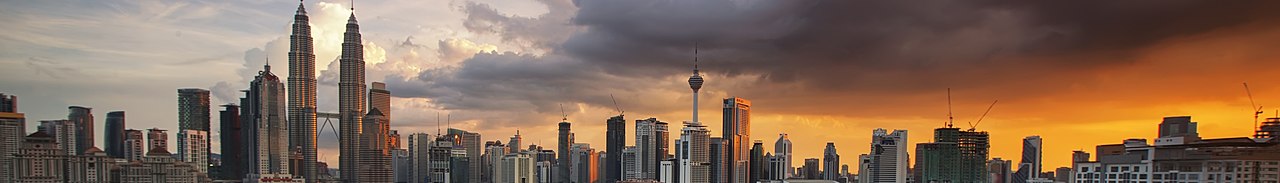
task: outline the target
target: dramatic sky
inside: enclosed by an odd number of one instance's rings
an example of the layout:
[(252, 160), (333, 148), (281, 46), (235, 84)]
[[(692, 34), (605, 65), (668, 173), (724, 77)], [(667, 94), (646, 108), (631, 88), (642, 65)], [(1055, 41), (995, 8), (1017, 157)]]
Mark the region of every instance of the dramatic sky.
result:
[[(1272, 116), (1280, 101), (1280, 81), (1270, 69), (1280, 66), (1280, 1), (1020, 1), (704, 0), (373, 0), (355, 2), (364, 40), (369, 81), (385, 81), (393, 94), (392, 127), (402, 133), (436, 133), (438, 115), (452, 116), (452, 127), (481, 132), (485, 140), (505, 139), (520, 130), (526, 141), (553, 148), (562, 105), (578, 139), (603, 149), (604, 119), (617, 114), (611, 94), (630, 121), (652, 117), (677, 125), (691, 118), (691, 94), (685, 79), (691, 74), (695, 43), (706, 82), (700, 102), (701, 120), (720, 136), (720, 99), (735, 96), (752, 100), (752, 139), (764, 140), (768, 150), (781, 132), (789, 135), (799, 159), (820, 157), (825, 142), (834, 142), (847, 164), (868, 151), (872, 129), (910, 129), (909, 143), (927, 142), (948, 117), (947, 89), (951, 87), (956, 125), (967, 129), (995, 99), (1000, 101), (976, 129), (991, 132), (992, 157), (1019, 160), (1020, 139), (1037, 134), (1045, 138), (1045, 169), (1069, 165), (1070, 152), (1132, 138), (1153, 139), (1162, 116), (1192, 115), (1205, 139), (1249, 135), (1253, 119), (1242, 82), (1249, 82), (1258, 103)], [(286, 76), (288, 29), (298, 2), (286, 0), (154, 1), (45, 0), (0, 2), (0, 92), (18, 96), (29, 121), (65, 118), (68, 105), (92, 106), (100, 124), (107, 111), (127, 110), (129, 128), (176, 128), (176, 89), (193, 87), (213, 90), (213, 104), (232, 103), (269, 57), (276, 75)], [(345, 19), (350, 15), (350, 1), (306, 1), (316, 45), (320, 111), (336, 111), (337, 58)], [(336, 139), (327, 128), (320, 137), (322, 159), (336, 165)]]

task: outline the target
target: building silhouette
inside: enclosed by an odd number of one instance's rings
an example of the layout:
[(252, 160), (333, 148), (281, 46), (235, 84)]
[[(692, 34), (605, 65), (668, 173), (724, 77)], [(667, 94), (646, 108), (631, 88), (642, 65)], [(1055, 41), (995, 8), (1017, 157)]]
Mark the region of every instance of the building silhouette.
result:
[(606, 142), (605, 146), (607, 155), (606, 160), (604, 163), (607, 168), (606, 177), (602, 178), (602, 183), (613, 183), (624, 179), (624, 170), (622, 161), (625, 156), (622, 154), (624, 149), (626, 146), (626, 122), (623, 115), (619, 114), (619, 115), (611, 117), (606, 121)]
[(824, 150), (822, 175), (821, 178), (825, 180), (839, 180), (843, 176), (841, 171), (839, 171), (840, 167), (840, 157), (834, 144), (834, 142), (827, 142), (826, 146)]
[(223, 109), (219, 113), (220, 117), (219, 132), (219, 139), (222, 163), (220, 173), (220, 177), (215, 178), (222, 180), (242, 180), (247, 173), (246, 170), (248, 165), (245, 145), (243, 133), (244, 127), (241, 120), (240, 111), (240, 106), (233, 104), (222, 105)]
[(750, 112), (751, 105), (750, 101), (743, 98), (735, 97), (723, 99), (723, 129), (722, 134), (728, 148), (724, 152), (724, 157), (728, 163), (725, 167), (725, 171), (729, 178), (724, 182), (741, 183), (748, 183), (750, 158), (750, 137), (751, 127)]
[(69, 106), (69, 114), (67, 120), (74, 124), (75, 134), (73, 135), (74, 139), (73, 146), (69, 149), (71, 150), (64, 152), (68, 154), (82, 154), (82, 151), (90, 147), (94, 147), (95, 139), (95, 131), (94, 118), (91, 108), (80, 106)]
[(104, 145), (106, 154), (111, 157), (118, 158), (124, 158), (124, 146), (125, 146), (123, 138), (124, 132), (126, 125), (126, 116), (124, 111), (113, 111), (108, 113), (105, 121), (104, 136)]

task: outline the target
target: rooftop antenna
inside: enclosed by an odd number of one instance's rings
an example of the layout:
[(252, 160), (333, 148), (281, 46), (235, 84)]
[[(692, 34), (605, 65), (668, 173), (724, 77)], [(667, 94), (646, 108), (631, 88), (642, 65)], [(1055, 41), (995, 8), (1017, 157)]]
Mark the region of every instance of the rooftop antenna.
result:
[(695, 42), (695, 62), (694, 73), (697, 74), (698, 74), (699, 70), (698, 65), (698, 42)]
[(1253, 120), (1254, 123), (1252, 127), (1251, 132), (1255, 132), (1258, 128), (1258, 121), (1259, 115), (1263, 113), (1262, 109), (1263, 107), (1255, 103), (1250, 90), (1247, 84), (1247, 82), (1244, 82), (1243, 85), (1246, 90), (1247, 96), (1248, 96), (1251, 103), (1251, 109), (1254, 113)]
[(626, 112), (621, 109), (619, 104), (617, 103), (616, 99), (613, 94), (610, 94), (612, 100), (615, 106), (615, 108), (619, 113), (620, 111), (619, 116), (621, 116)]
[(562, 112), (562, 121), (567, 121), (567, 113), (565, 113), (565, 111), (563, 107), (563, 104), (559, 104), (560, 106), (560, 108)]
[(440, 130), (441, 132), (440, 125), (440, 114), (441, 113), (437, 112), (437, 135), (440, 135)]
[(950, 88), (947, 88), (947, 92), (948, 112), (948, 120), (946, 123), (946, 127), (948, 128), (952, 128), (954, 118), (952, 112), (951, 90)]
[(976, 130), (976, 126), (981, 122), (994, 106), (998, 101), (999, 100), (995, 100), (988, 108), (980, 117), (976, 122), (970, 123), (970, 127), (971, 127), (968, 131), (972, 132)]
[(451, 124), (451, 114), (446, 114), (446, 124), (448, 127), (448, 129), (452, 129)]

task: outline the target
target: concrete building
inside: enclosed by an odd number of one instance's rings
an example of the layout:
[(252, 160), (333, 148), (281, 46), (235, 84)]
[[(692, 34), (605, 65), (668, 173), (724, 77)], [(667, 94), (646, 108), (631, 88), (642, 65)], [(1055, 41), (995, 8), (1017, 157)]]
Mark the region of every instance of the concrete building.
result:
[(434, 139), (426, 133), (413, 133), (408, 136), (408, 148), (410, 159), (412, 165), (410, 174), (411, 180), (407, 183), (425, 183), (431, 172), (430, 149), (433, 145)]
[(751, 105), (750, 101), (742, 98), (735, 97), (723, 99), (723, 137), (726, 142), (727, 150), (723, 151), (727, 164), (724, 171), (728, 174), (729, 179), (724, 182), (739, 183), (748, 183), (749, 178), (750, 150), (750, 144), (749, 144), (751, 128), (750, 112)]
[[(558, 183), (568, 182), (571, 180), (570, 175), (565, 172), (570, 172), (571, 170), (570, 154), (566, 153), (570, 151), (571, 145), (573, 142), (571, 128), (571, 124), (567, 121), (567, 117), (558, 123), (557, 152), (556, 169), (551, 173), (557, 177), (553, 180)], [(603, 179), (607, 178), (607, 175), (599, 178)], [(608, 171), (608, 169), (601, 169), (601, 171)], [(599, 163), (603, 165), (608, 163)]]
[(44, 133), (47, 131), (38, 131), (26, 136), (17, 154), (13, 154), (13, 182), (22, 183), (48, 183), (61, 182), (65, 181), (67, 168), (64, 165), (62, 157), (67, 156), (64, 148), (58, 146), (54, 136)]
[(769, 180), (783, 180), (791, 177), (795, 175), (794, 168), (792, 165), (792, 157), (793, 147), (792, 143), (787, 136), (787, 134), (779, 134), (779, 137), (774, 146), (773, 159), (769, 171), (774, 175), (771, 175)]
[(871, 168), (872, 160), (870, 155), (866, 154), (860, 154), (858, 158), (859, 163), (858, 166), (859, 166), (856, 180), (859, 183), (871, 183)]
[(245, 97), (241, 98), (240, 115), (245, 127), (242, 133), (248, 148), (243, 150), (248, 163), (246, 172), (250, 174), (245, 177), (245, 182), (290, 182), (303, 181), (304, 178), (292, 176), (290, 161), (293, 155), (293, 149), (289, 146), (291, 133), (287, 122), (286, 89), (284, 84), (271, 72), (270, 65), (264, 65), (264, 67), (250, 84), (249, 89), (245, 90)]
[(730, 182), (731, 176), (727, 167), (731, 166), (729, 159), (725, 156), (729, 153), (725, 152), (730, 150), (728, 145), (727, 140), (722, 137), (711, 137), (709, 141), (710, 146), (709, 149), (709, 156), (710, 164), (709, 178), (711, 182)]
[(13, 162), (13, 154), (18, 153), (26, 134), (25, 115), (21, 113), (14, 112), (13, 109), (16, 108), (16, 96), (7, 96), (0, 93), (0, 105), (5, 105), (3, 106), (4, 111), (0, 111), (0, 166), (5, 166), (0, 168), (0, 182), (15, 182), (13, 180), (15, 169), (11, 166)]
[(221, 154), (221, 176), (215, 178), (221, 180), (242, 180), (248, 172), (246, 170), (249, 165), (248, 156), (245, 145), (248, 144), (243, 140), (248, 139), (243, 136), (244, 128), (240, 114), (240, 106), (233, 104), (222, 105), (223, 110), (219, 112), (220, 117), (219, 134), (219, 139)]
[(802, 176), (800, 176), (804, 179), (816, 180), (821, 179), (821, 175), (820, 166), (821, 168), (820, 160), (816, 158), (806, 158), (803, 165), (800, 169)]
[(509, 149), (500, 141), (492, 141), (486, 143), (486, 153), (482, 157), (483, 161), (481, 165), (484, 171), (479, 174), (483, 174), (482, 182), (500, 182), (500, 179), (495, 179), (492, 177), (501, 177), (502, 170), (502, 160), (509, 151)]
[(967, 181), (980, 182), (987, 182), (989, 177), (986, 170), (986, 165), (989, 155), (989, 135), (984, 131), (964, 131), (958, 128), (945, 127), (934, 129), (934, 139), (929, 143), (919, 143), (916, 147), (916, 163), (912, 179), (922, 182), (963, 182)]
[(758, 182), (766, 177), (764, 173), (767, 164), (765, 159), (763, 145), (763, 141), (759, 140), (754, 140), (751, 150), (749, 174), (750, 176), (748, 180), (752, 183)]
[(1042, 167), (1043, 151), (1043, 140), (1038, 136), (1029, 136), (1023, 139), (1022, 158), (1018, 165), (1018, 170), (1014, 173), (1012, 181), (1016, 183), (1039, 182), (1043, 182), (1048, 179), (1040, 176)]
[(67, 154), (82, 154), (84, 150), (90, 147), (95, 147), (95, 129), (94, 118), (91, 108), (80, 106), (70, 106), (67, 120), (74, 124), (75, 132), (74, 137), (74, 141), (67, 141), (75, 144), (71, 149), (71, 151), (66, 151)]
[(681, 180), (677, 182), (710, 182), (711, 172), (711, 160), (710, 155), (711, 139), (709, 133), (706, 127), (695, 121), (696, 122), (688, 122), (682, 130), (681, 138), (677, 141), (677, 157), (680, 163), (678, 176)]
[(168, 144), (168, 135), (167, 130), (162, 129), (158, 128), (147, 129), (147, 150), (148, 154), (156, 149), (164, 149), (167, 154)]
[(111, 182), (115, 175), (110, 172), (121, 164), (126, 163), (123, 159), (109, 157), (106, 152), (94, 147), (91, 147), (85, 151), (84, 155), (67, 156), (65, 160), (68, 171), (66, 182), (71, 183), (84, 183)]
[(640, 166), (637, 158), (639, 153), (637, 148), (634, 146), (626, 146), (622, 151), (622, 174), (622, 180), (640, 180)]
[(1280, 182), (1280, 155), (1280, 142), (1246, 137), (1211, 139), (1201, 139), (1196, 131), (1195, 122), (1191, 122), (1189, 116), (1174, 116), (1165, 118), (1159, 126), (1159, 135), (1155, 144), (1148, 144), (1145, 139), (1129, 139), (1120, 144), (1097, 145), (1095, 153), (1097, 158), (1089, 162), (1086, 154), (1080, 154), (1086, 161), (1073, 162), (1071, 181), (1078, 183), (1107, 182), (1178, 182), (1247, 183)]
[[(178, 113), (178, 135), (182, 135), (185, 130), (196, 130), (205, 132), (201, 147), (187, 147), (187, 138), (178, 137), (178, 154), (189, 154), (186, 152), (193, 152), (198, 151), (203, 153), (205, 157), (199, 158), (207, 163), (209, 153), (211, 149), (209, 145), (210, 140), (208, 134), (211, 130), (211, 115), (210, 90), (195, 88), (184, 88), (182, 89), (177, 89), (178, 97), (177, 105)], [(208, 164), (203, 164), (196, 168), (203, 173), (207, 173)], [(190, 158), (180, 158), (179, 161), (186, 161)], [(185, 149), (187, 148), (200, 148), (203, 150)], [(109, 120), (112, 117), (108, 116)]]
[(172, 156), (166, 149), (156, 149), (150, 150), (142, 161), (133, 161), (126, 163), (120, 165), (115, 174), (119, 177), (119, 182), (126, 183), (142, 183), (165, 182), (209, 182), (207, 176), (197, 171), (193, 165), (179, 161)]
[(125, 157), (126, 161), (141, 161), (145, 156), (147, 150), (145, 147), (147, 143), (141, 130), (131, 129), (126, 129), (124, 135), (124, 139), (126, 146), (124, 150), (125, 152)]
[(990, 183), (1011, 183), (1012, 171), (1013, 166), (1012, 161), (999, 158), (993, 158), (988, 164), (987, 170), (989, 173), (989, 177), (988, 179)]
[(516, 153), (514, 154), (509, 154), (504, 157), (502, 163), (503, 173), (501, 178), (503, 183), (531, 183), (535, 180), (534, 171), (535, 168), (533, 159), (528, 153)]
[(185, 130), (180, 130), (177, 137), (178, 139), (178, 153), (179, 161), (185, 162), (192, 165), (199, 172), (203, 174), (208, 174), (209, 157), (209, 153), (206, 148), (208, 145), (208, 132), (199, 130), (187, 129)]
[[(481, 134), (458, 129), (451, 128), (447, 130), (449, 135), (455, 137), (454, 146), (455, 149), (461, 149), (465, 151), (465, 155), (468, 160), (467, 166), (467, 172), (481, 172), (480, 165), (482, 160), (480, 156), (484, 153), (482, 147), (483, 142)], [(467, 176), (467, 182), (479, 182), (480, 176)], [(453, 170), (456, 172), (460, 170)], [(462, 179), (457, 181), (463, 181)]]
[(381, 183), (389, 183), (394, 181), (393, 170), (388, 140), (389, 136), (389, 125), (387, 120), (377, 108), (372, 108), (362, 121), (363, 125), (361, 135), (363, 139), (361, 152), (356, 180), (360, 182)]
[(315, 68), (316, 64), (315, 59), (313, 41), (308, 16), (303, 3), (300, 2), (296, 11), (291, 25), (290, 46), (288, 54), (288, 84), (287, 89), (288, 105), (287, 110), (290, 132), (289, 146), (300, 150), (303, 157), (302, 177), (313, 181), (318, 180), (321, 169), (316, 166), (317, 158), (317, 112), (317, 90)]
[(78, 137), (81, 132), (76, 129), (79, 129), (73, 121), (67, 120), (42, 120), (38, 130), (54, 137), (57, 147), (62, 150), (61, 152), (65, 155), (73, 155), (76, 151), (79, 139)]
[(821, 179), (828, 180), (840, 180), (840, 177), (842, 177), (842, 173), (839, 169), (840, 163), (840, 157), (835, 147), (834, 142), (828, 142), (824, 150), (824, 155), (822, 160), (823, 164), (822, 174)]
[(521, 138), (520, 133), (518, 129), (516, 133), (516, 134), (509, 138), (507, 145), (508, 151), (508, 153), (517, 153), (521, 152), (522, 136)]
[(891, 133), (887, 133), (886, 129), (875, 129), (873, 132), (870, 157), (871, 161), (868, 179), (872, 182), (882, 182), (905, 183), (908, 177), (907, 170), (909, 165), (906, 140), (908, 136), (907, 130), (895, 130)]
[[(596, 149), (591, 148), (589, 144), (581, 143), (576, 143), (571, 146), (570, 154), (571, 164), (574, 169), (569, 172), (572, 182), (587, 183), (596, 182), (598, 179), (598, 163), (599, 156), (595, 150)], [(633, 160), (635, 158), (628, 158)]]
[(105, 148), (105, 152), (111, 157), (118, 158), (124, 158), (124, 149), (125, 145), (123, 136), (126, 125), (126, 116), (124, 111), (113, 111), (107, 113), (107, 117), (105, 121), (104, 135), (104, 139), (103, 143)]
[(649, 119), (636, 120), (635, 126), (636, 130), (635, 135), (636, 161), (636, 169), (638, 173), (634, 179), (643, 180), (657, 180), (659, 164), (661, 160), (665, 159), (666, 152), (659, 152), (661, 144), (665, 144), (665, 140), (660, 141), (659, 137), (658, 126), (659, 121), (655, 118), (647, 118)]
[(621, 115), (610, 117), (606, 122), (606, 142), (605, 146), (607, 155), (604, 163), (607, 168), (606, 170), (606, 176), (602, 179), (603, 183), (613, 183), (626, 178), (625, 171), (622, 162), (625, 157), (622, 153), (626, 145), (626, 126), (624, 116), (620, 114)]

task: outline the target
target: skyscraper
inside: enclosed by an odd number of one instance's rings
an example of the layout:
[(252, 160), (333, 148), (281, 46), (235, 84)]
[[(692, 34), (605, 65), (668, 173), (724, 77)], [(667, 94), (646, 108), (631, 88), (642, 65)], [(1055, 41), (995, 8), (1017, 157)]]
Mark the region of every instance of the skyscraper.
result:
[(556, 170), (552, 174), (556, 176), (555, 181), (557, 183), (567, 183), (571, 180), (569, 174), (571, 167), (569, 150), (573, 140), (570, 136), (572, 135), (571, 130), (571, 124), (567, 121), (567, 117), (558, 124), (558, 141)]
[(123, 137), (126, 124), (125, 111), (113, 111), (107, 113), (107, 117), (105, 122), (104, 135), (104, 143), (105, 151), (109, 157), (118, 158), (124, 158), (124, 142)]
[(843, 176), (841, 171), (839, 171), (840, 167), (840, 157), (834, 144), (834, 142), (827, 142), (826, 146), (824, 150), (822, 175), (822, 179), (827, 180), (839, 180), (840, 177)]
[[(481, 134), (458, 129), (451, 128), (447, 130), (448, 136), (452, 136), (454, 145), (454, 151), (461, 150), (465, 152), (465, 156), (467, 160), (465, 167), (467, 172), (480, 172), (481, 156), (483, 151)], [(467, 178), (466, 182), (479, 182), (479, 176), (462, 176)], [(459, 173), (462, 170), (452, 170)]]
[(680, 182), (694, 182), (698, 183), (705, 182), (710, 182), (711, 164), (710, 154), (711, 140), (709, 132), (706, 127), (696, 122), (688, 122), (682, 130), (681, 138), (677, 142), (678, 150), (677, 159), (679, 159), (679, 174)]
[(393, 182), (393, 174), (390, 160), (391, 156), (388, 143), (389, 131), (389, 127), (385, 118), (377, 108), (371, 108), (363, 121), (361, 136), (362, 136), (361, 151), (357, 180), (361, 182)]
[(196, 88), (184, 88), (177, 90), (178, 94), (178, 115), (179, 131), (184, 130), (194, 130), (209, 131), (210, 127), (210, 105), (209, 96), (210, 92), (208, 90)]
[(730, 165), (729, 160), (726, 156), (730, 146), (727, 144), (727, 140), (722, 137), (711, 137), (709, 143), (710, 143), (709, 154), (710, 166), (709, 176), (710, 182), (730, 182), (730, 176), (728, 168)]
[(742, 98), (734, 97), (723, 99), (723, 137), (728, 147), (724, 156), (729, 164), (725, 166), (726, 172), (730, 174), (730, 180), (725, 182), (740, 183), (748, 183), (750, 146), (749, 142), (750, 138), (750, 101)]
[(247, 156), (243, 146), (246, 144), (243, 140), (243, 128), (240, 115), (240, 106), (233, 104), (221, 105), (224, 109), (219, 112), (220, 116), (219, 135), (222, 163), (221, 170), (221, 177), (217, 178), (224, 180), (242, 180), (247, 173), (245, 170), (248, 163), (246, 164)]
[[(654, 158), (655, 156), (656, 165), (661, 166), (661, 162), (668, 160), (672, 158), (670, 154), (670, 148), (672, 140), (670, 138), (669, 126), (667, 122), (660, 121), (654, 118), (654, 135), (655, 153)], [(661, 171), (660, 168), (656, 168), (660, 170), (655, 171), (654, 179), (660, 179), (662, 176), (662, 174), (671, 174), (671, 171)]]
[(293, 177), (290, 173), (289, 159), (291, 154), (289, 145), (290, 139), (290, 130), (286, 121), (287, 113), (285, 86), (276, 75), (272, 74), (269, 65), (264, 65), (264, 69), (251, 81), (249, 89), (243, 91), (247, 94), (241, 101), (241, 118), (245, 128), (242, 131), (246, 148), (246, 156), (249, 168), (247, 172), (251, 174), (245, 179), (250, 181), (266, 179), (292, 179)]
[(521, 150), (522, 138), (520, 135), (519, 131), (517, 130), (516, 134), (510, 138), (507, 145), (508, 145), (508, 153), (519, 153)]
[(640, 166), (638, 164), (638, 149), (634, 146), (628, 146), (623, 149), (621, 161), (622, 173), (621, 172), (622, 177), (621, 180), (639, 180), (640, 170), (639, 171)]
[(341, 116), (339, 130), (340, 138), (340, 166), (342, 182), (356, 182), (357, 173), (358, 166), (360, 143), (359, 139), (366, 102), (365, 93), (366, 89), (365, 80), (365, 67), (363, 49), (361, 36), (354, 12), (352, 7), (352, 12), (347, 22), (339, 60), (340, 64), (339, 99), (339, 112)]
[(803, 164), (801, 168), (801, 172), (803, 179), (821, 179), (820, 172), (819, 166), (820, 168), (820, 160), (816, 158), (805, 158)]
[(776, 178), (772, 180), (780, 180), (788, 178), (795, 174), (792, 164), (793, 159), (792, 158), (793, 146), (787, 135), (788, 134), (779, 134), (779, 139), (775, 142), (773, 156), (775, 161), (777, 162), (774, 166), (770, 167), (770, 172), (775, 175), (769, 176)]
[(573, 170), (572, 170), (566, 174), (570, 174), (572, 181), (570, 182), (587, 183), (594, 182), (596, 177), (596, 165), (598, 156), (593, 148), (591, 148), (589, 144), (581, 143), (576, 143), (571, 146), (570, 155), (570, 160)]
[(410, 174), (411, 180), (409, 183), (425, 183), (430, 174), (431, 163), (430, 158), (430, 151), (431, 143), (435, 142), (427, 133), (413, 133), (408, 136), (408, 145), (412, 170)]
[(624, 157), (622, 154), (623, 149), (626, 145), (626, 126), (624, 116), (620, 114), (621, 115), (610, 117), (606, 122), (607, 127), (606, 136), (606, 151), (607, 155), (605, 164), (607, 168), (606, 177), (601, 180), (605, 183), (613, 183), (623, 179), (623, 174), (622, 161)]
[(73, 148), (65, 152), (66, 153), (75, 155), (82, 154), (82, 151), (95, 146), (95, 135), (94, 119), (91, 108), (79, 106), (69, 106), (69, 114), (67, 120), (71, 121), (74, 125), (76, 133), (74, 136), (75, 140)]
[(870, 154), (871, 163), (869, 166), (871, 170), (869, 178), (873, 182), (884, 182), (905, 183), (907, 178), (908, 159), (906, 139), (908, 138), (908, 134), (906, 130), (895, 130), (891, 133), (886, 133), (886, 129), (874, 129)]
[(145, 145), (146, 141), (143, 134), (141, 130), (131, 129), (126, 129), (124, 133), (124, 140), (126, 145), (124, 151), (126, 161), (141, 161), (145, 157), (146, 151)]
[[(655, 118), (647, 118), (649, 119), (636, 120), (635, 126), (636, 128), (635, 140), (637, 167), (638, 174), (636, 179), (651, 180), (656, 180), (659, 162), (661, 160), (657, 149), (659, 145), (666, 141), (658, 141), (656, 128), (659, 121)], [(665, 151), (660, 154), (665, 155)]]
[(300, 149), (303, 156), (302, 177), (316, 183), (320, 171), (316, 166), (317, 159), (316, 132), (317, 124), (316, 106), (317, 94), (315, 72), (315, 59), (309, 22), (309, 18), (302, 3), (300, 3), (296, 11), (291, 29), (290, 41), (288, 83), (288, 118), (290, 129), (290, 135), (289, 148)]
[(1000, 158), (993, 158), (988, 164), (989, 179), (991, 183), (1011, 183), (1010, 178), (1012, 174), (1012, 163), (1008, 160), (1004, 160)]
[(208, 174), (208, 167), (209, 153), (205, 148), (208, 144), (208, 132), (206, 131), (188, 129), (186, 130), (179, 130), (178, 136), (179, 144), (179, 148), (178, 156), (179, 160), (191, 164), (198, 171), (203, 174)]
[[(13, 110), (16, 106), (16, 96), (7, 96), (0, 93), (0, 105), (4, 105), (4, 109), (0, 111), (0, 165), (10, 166), (13, 162), (13, 154), (18, 153), (26, 133), (25, 116), (23, 113), (18, 113)], [(15, 171), (12, 167), (0, 167), (0, 182), (14, 182), (13, 178)]]
[(749, 177), (748, 182), (754, 183), (764, 179), (764, 175), (763, 173), (766, 165), (764, 156), (763, 143), (761, 140), (755, 140), (751, 148), (749, 173)]
[(934, 129), (934, 142), (917, 144), (915, 179), (919, 181), (957, 182), (962, 181), (970, 181), (985, 182), (990, 179), (986, 166), (990, 147), (987, 132), (970, 130), (963, 131), (958, 128), (945, 127)]
[[(1019, 169), (1013, 174), (1013, 182), (1018, 183), (1022, 183), (1029, 182), (1040, 179), (1041, 167), (1042, 167), (1041, 163), (1043, 156), (1042, 147), (1042, 139), (1038, 136), (1029, 136), (1023, 139), (1022, 157), (1019, 163)], [(1162, 122), (1162, 127), (1164, 126)]]

